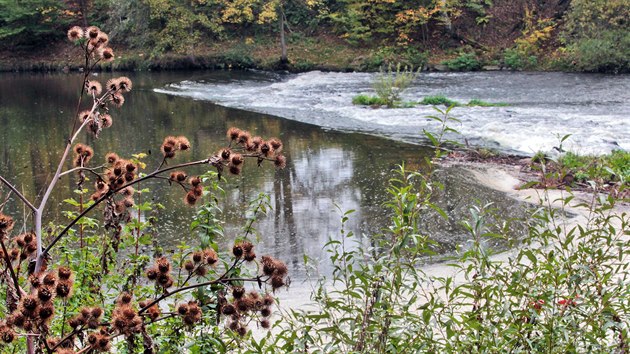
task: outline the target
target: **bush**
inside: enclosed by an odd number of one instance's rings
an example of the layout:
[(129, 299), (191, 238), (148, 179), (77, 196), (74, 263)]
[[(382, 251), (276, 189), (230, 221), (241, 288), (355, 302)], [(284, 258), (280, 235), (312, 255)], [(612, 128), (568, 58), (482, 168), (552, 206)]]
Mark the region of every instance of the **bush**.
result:
[(569, 47), (569, 56), (573, 61), (575, 68), (581, 71), (594, 72), (606, 72), (615, 73), (630, 72), (630, 32), (626, 30), (620, 31), (602, 31), (597, 38), (581, 38), (572, 43)]
[(566, 153), (558, 159), (559, 166), (568, 173), (574, 174), (577, 180), (583, 182), (588, 180), (604, 182), (620, 182), (627, 183), (630, 179), (630, 153), (622, 150), (615, 150), (610, 154), (602, 156), (596, 156), (580, 155), (570, 152)]
[(482, 65), (474, 52), (460, 54), (457, 58), (443, 61), (442, 64), (446, 65), (450, 70), (455, 71), (475, 71), (481, 69)]
[(387, 103), (379, 97), (375, 96), (371, 96), (362, 94), (356, 96), (352, 98), (352, 103), (356, 105), (364, 105), (371, 106), (376, 105), (380, 106), (388, 104)]
[(513, 70), (520, 70), (533, 68), (537, 66), (538, 62), (538, 58), (534, 55), (528, 55), (519, 50), (515, 48), (510, 49), (505, 49), (503, 61), (505, 66)]
[(379, 99), (389, 107), (394, 107), (400, 103), (402, 93), (413, 83), (419, 72), (419, 70), (415, 71), (412, 67), (402, 66), (398, 64), (395, 69), (390, 65), (385, 72), (382, 68), (372, 85)]

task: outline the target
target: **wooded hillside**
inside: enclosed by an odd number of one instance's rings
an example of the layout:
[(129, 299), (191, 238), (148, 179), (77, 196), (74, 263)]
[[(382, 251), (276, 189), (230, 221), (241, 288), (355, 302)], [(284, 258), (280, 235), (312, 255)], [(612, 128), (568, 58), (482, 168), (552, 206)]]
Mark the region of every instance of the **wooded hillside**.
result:
[(38, 50), (65, 39), (65, 31), (72, 25), (95, 25), (107, 30), (124, 51), (133, 53), (133, 61), (121, 61), (122, 68), (131, 68), (162, 60), (166, 56), (192, 58), (196, 61), (211, 54), (229, 65), (266, 68), (287, 67), (297, 70), (325, 67), (340, 70), (374, 70), (386, 62), (403, 62), (415, 66), (442, 63), (452, 70), (475, 70), (487, 65), (518, 69), (568, 70), (606, 72), (627, 72), (630, 68), (630, 32), (627, 27), (630, 16), (630, 0), (356, 0), (84, 0), (70, 1), (48, 0), (0, 0), (0, 47), (4, 63), (16, 56), (44, 59), (52, 52)]

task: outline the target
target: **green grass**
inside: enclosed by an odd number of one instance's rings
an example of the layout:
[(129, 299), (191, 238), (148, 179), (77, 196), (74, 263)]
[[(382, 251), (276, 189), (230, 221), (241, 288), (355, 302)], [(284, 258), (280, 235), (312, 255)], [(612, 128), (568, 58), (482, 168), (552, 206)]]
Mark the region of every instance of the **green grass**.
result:
[(352, 103), (356, 105), (365, 105), (370, 106), (377, 105), (381, 106), (382, 105), (387, 105), (386, 101), (377, 96), (372, 96), (361, 94), (360, 95), (354, 96), (352, 100)]
[(453, 106), (460, 106), (462, 105), (458, 102), (447, 98), (447, 97), (440, 95), (436, 95), (438, 96), (430, 96), (424, 97), (422, 101), (419, 102), (419, 104), (426, 105), (433, 105), (438, 106), (436, 105)]
[(473, 99), (468, 102), (467, 106), (471, 106), (488, 107), (502, 107), (509, 106), (509, 104), (508, 103), (500, 102), (496, 103), (486, 102), (481, 100), (475, 99)]
[(478, 99), (474, 99), (470, 100), (467, 104), (463, 104), (454, 100), (448, 98), (442, 95), (438, 95), (434, 96), (430, 96), (424, 97), (422, 101), (419, 102), (419, 104), (426, 105), (436, 105), (434, 106), (443, 105), (448, 107), (453, 106), (467, 106), (471, 107), (475, 106), (484, 107), (500, 107), (509, 106), (509, 104), (500, 102), (498, 103), (486, 102)]

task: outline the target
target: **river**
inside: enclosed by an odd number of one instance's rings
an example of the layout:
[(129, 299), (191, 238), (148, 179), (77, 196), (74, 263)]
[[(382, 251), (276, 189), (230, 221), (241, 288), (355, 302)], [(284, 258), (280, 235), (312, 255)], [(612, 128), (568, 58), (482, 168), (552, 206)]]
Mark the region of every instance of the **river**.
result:
[[(431, 153), (420, 138), (422, 129), (433, 128), (425, 116), (434, 112), (429, 106), (407, 109), (375, 109), (353, 106), (350, 102), (353, 94), (368, 92), (375, 74), (325, 73), (288, 74), (220, 71), (207, 72), (128, 73), (135, 86), (121, 109), (112, 111), (114, 126), (103, 132), (98, 140), (84, 134), (79, 140), (94, 147), (97, 161), (111, 150), (128, 157), (133, 153), (146, 152), (148, 169), (160, 162), (159, 146), (166, 135), (186, 135), (193, 144), (190, 160), (207, 157), (226, 144), (225, 131), (233, 125), (267, 137), (276, 136), (283, 140), (288, 161), (286, 170), (277, 171), (270, 167), (245, 166), (243, 176), (229, 176), (223, 203), (226, 237), (221, 243), (226, 249), (239, 234), (245, 218), (243, 211), (249, 200), (260, 191), (270, 194), (273, 210), (258, 223), (258, 254), (269, 253), (288, 262), (294, 275), (299, 278), (303, 270), (303, 255), (325, 260), (322, 245), (330, 238), (339, 238), (341, 211), (354, 210), (346, 227), (367, 239), (387, 226), (388, 214), (382, 204), (389, 198), (385, 190), (394, 168), (403, 161), (409, 169), (422, 169), (424, 157)], [(474, 108), (456, 108), (454, 114), (463, 121), (458, 128), (471, 144), (492, 146), (504, 151), (525, 154), (556, 145), (555, 134), (571, 133), (582, 151), (602, 152), (615, 148), (628, 148), (629, 78), (597, 75), (484, 73), (480, 74), (423, 74), (406, 94), (406, 98), (439, 93), (454, 99), (466, 100), (472, 98), (510, 103), (510, 107)], [(20, 74), (0, 73), (0, 173), (12, 181), (29, 197), (40, 196), (55, 167), (67, 134), (79, 91), (81, 74)], [(461, 168), (449, 168), (438, 175), (446, 187), (438, 202), (452, 218), (444, 222), (434, 215), (428, 216), (422, 229), (437, 241), (435, 251), (439, 254), (449, 253), (466, 242), (467, 236), (458, 223), (473, 202), (494, 203), (502, 220), (526, 213), (519, 203), (478, 183)], [(195, 244), (198, 237), (187, 228), (195, 210), (182, 206), (182, 191), (154, 181), (145, 186), (152, 188), (151, 198), (167, 207), (159, 215), (162, 226), (158, 236), (166, 248), (173, 248), (183, 240)], [(63, 220), (62, 212), (70, 207), (62, 202), (75, 187), (73, 178), (64, 178), (54, 194), (47, 220)], [(12, 198), (5, 210), (21, 216), (21, 205)], [(93, 77), (104, 83), (113, 74), (104, 73)], [(321, 262), (324, 273), (328, 263)]]

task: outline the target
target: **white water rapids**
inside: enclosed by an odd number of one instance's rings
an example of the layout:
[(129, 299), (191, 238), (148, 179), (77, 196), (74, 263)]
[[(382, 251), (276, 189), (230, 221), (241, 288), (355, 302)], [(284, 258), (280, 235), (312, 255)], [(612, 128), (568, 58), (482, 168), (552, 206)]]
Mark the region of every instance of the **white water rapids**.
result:
[[(453, 126), (462, 134), (457, 139), (475, 146), (487, 146), (504, 152), (531, 155), (539, 151), (551, 151), (560, 144), (560, 138), (568, 133), (572, 136), (562, 144), (564, 149), (582, 154), (603, 154), (615, 149), (630, 150), (630, 75), (620, 75), (545, 73), (483, 72), (479, 73), (422, 73), (403, 95), (405, 101), (418, 101), (427, 96), (442, 95), (462, 103), (475, 99), (496, 103), (508, 103), (508, 107), (455, 107), (451, 114), (462, 122)], [(374, 94), (371, 85), (377, 74), (363, 73), (328, 73), (316, 71), (299, 74), (280, 74), (253, 72), (226, 80), (214, 78), (210, 75), (170, 84), (156, 92), (210, 101), (220, 105), (273, 115), (336, 130), (362, 132), (414, 143), (422, 143), (422, 130), (436, 131), (437, 123), (425, 117), (438, 113), (430, 106), (417, 106), (413, 108), (381, 109), (352, 105), (352, 98), (359, 93)]]

